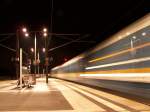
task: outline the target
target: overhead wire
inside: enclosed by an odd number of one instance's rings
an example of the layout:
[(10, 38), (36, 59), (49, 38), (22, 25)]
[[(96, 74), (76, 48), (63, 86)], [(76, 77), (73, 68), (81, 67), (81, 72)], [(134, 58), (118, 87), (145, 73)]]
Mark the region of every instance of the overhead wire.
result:
[(0, 42), (2, 42), (12, 37), (12, 35), (8, 35), (10, 36), (4, 37), (4, 38), (0, 40)]
[(0, 44), (1, 47), (5, 48), (14, 52), (16, 52), (16, 50), (6, 46), (2, 44)]
[(49, 49), (48, 52), (52, 51), (59, 48), (66, 46), (72, 43), (85, 38), (90, 36), (88, 35), (90, 34), (87, 34), (82, 37), (74, 40), (73, 40), (69, 42), (66, 42), (66, 43), (53, 48)]

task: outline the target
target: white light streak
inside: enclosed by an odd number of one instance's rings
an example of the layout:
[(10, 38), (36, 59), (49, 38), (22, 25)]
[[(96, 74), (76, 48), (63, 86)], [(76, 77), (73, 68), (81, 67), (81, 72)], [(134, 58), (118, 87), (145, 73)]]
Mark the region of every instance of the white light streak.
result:
[(145, 61), (149, 61), (150, 59), (150, 57), (142, 57), (144, 58), (139, 58), (126, 61), (118, 62), (107, 64), (95, 66), (88, 67), (84, 68), (88, 70), (89, 69), (101, 68), (114, 66), (127, 64), (136, 63)]
[(80, 74), (81, 77), (150, 77), (150, 73), (116, 73), (114, 74), (108, 73), (104, 74)]

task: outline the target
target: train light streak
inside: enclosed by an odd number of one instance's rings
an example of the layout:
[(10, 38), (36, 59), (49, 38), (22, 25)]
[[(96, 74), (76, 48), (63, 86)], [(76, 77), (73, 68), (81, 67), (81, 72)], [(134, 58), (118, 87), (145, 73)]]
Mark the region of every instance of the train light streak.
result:
[(111, 73), (108, 73), (104, 74), (80, 74), (81, 77), (150, 77), (150, 73), (117, 73), (113, 74)]
[(105, 57), (100, 57), (89, 61), (89, 63), (95, 62), (98, 61), (109, 58), (111, 58), (111, 57), (120, 55), (124, 53), (128, 53), (129, 52), (134, 50), (132, 49), (136, 50), (149, 46), (150, 46), (150, 43), (145, 43), (145, 44), (132, 48), (120, 51), (121, 52), (114, 53), (109, 55), (103, 56)]
[(150, 61), (150, 57), (144, 57), (142, 58), (132, 59), (130, 60), (118, 62), (107, 64), (95, 66), (87, 67), (85, 68), (86, 70), (100, 68), (109, 67), (114, 66), (128, 64), (137, 63), (145, 61)]

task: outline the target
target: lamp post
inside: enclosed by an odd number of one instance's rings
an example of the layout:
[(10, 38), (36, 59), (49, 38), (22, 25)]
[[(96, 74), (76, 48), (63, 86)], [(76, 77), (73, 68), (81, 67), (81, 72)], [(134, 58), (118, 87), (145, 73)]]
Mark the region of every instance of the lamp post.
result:
[(37, 42), (36, 31), (34, 34), (34, 48), (35, 49), (31, 48), (31, 51), (34, 52), (34, 77), (33, 75), (34, 80), (34, 84), (36, 84), (36, 74), (37, 68), (36, 70), (37, 60)]
[[(19, 38), (21, 31), (19, 27), (16, 32), (16, 78), (19, 79), (20, 69), (19, 60), (20, 62), (20, 36)], [(22, 28), (22, 32), (25, 33), (25, 37), (26, 36), (30, 35), (27, 33), (27, 29), (26, 28)]]
[(35, 49), (34, 54), (35, 66), (35, 72), (34, 73), (36, 78), (36, 63), (37, 65), (36, 53), (37, 49), (36, 51), (37, 46), (36, 33), (35, 34), (34, 45)]
[[(16, 48), (17, 48), (16, 52), (17, 50), (16, 55), (16, 62), (17, 60), (16, 66), (16, 70), (17, 78), (19, 82), (18, 83), (20, 82), (20, 87), (22, 90), (22, 48), (20, 48), (20, 38), (19, 37), (20, 33), (20, 29), (17, 29), (16, 36)], [(24, 28), (22, 30), (25, 34), (25, 36), (28, 36), (27, 30), (28, 29)]]
[[(37, 58), (36, 59), (37, 55), (36, 57), (37, 53), (36, 55), (37, 49), (37, 45), (36, 32), (33, 33), (35, 33), (34, 36), (34, 63), (35, 67), (34, 70), (34, 84), (36, 84), (36, 70)], [(30, 35), (27, 33), (27, 29), (25, 28), (23, 28), (22, 31), (23, 31), (25, 36), (28, 37)], [(33, 50), (32, 48), (31, 51)]]
[(47, 33), (47, 29), (45, 27), (43, 30), (44, 34), (43, 35), (45, 38), (45, 49), (43, 49), (45, 52), (45, 63), (46, 69), (45, 67), (46, 79), (46, 83), (48, 83), (48, 63), (49, 65), (48, 60), (49, 62), (48, 57), (48, 47), (47, 40), (48, 42)]

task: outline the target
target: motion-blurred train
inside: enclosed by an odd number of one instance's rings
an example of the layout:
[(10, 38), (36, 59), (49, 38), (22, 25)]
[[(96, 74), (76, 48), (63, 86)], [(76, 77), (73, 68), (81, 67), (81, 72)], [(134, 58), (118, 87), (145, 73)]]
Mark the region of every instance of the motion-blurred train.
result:
[(132, 94), (137, 95), (148, 98), (150, 98), (150, 13), (138, 20), (129, 26), (120, 31), (98, 45), (94, 48), (74, 58), (67, 62), (62, 65), (56, 67), (51, 70), (52, 77), (60, 78), (63, 79), (80, 83), (104, 88), (111, 89)]

